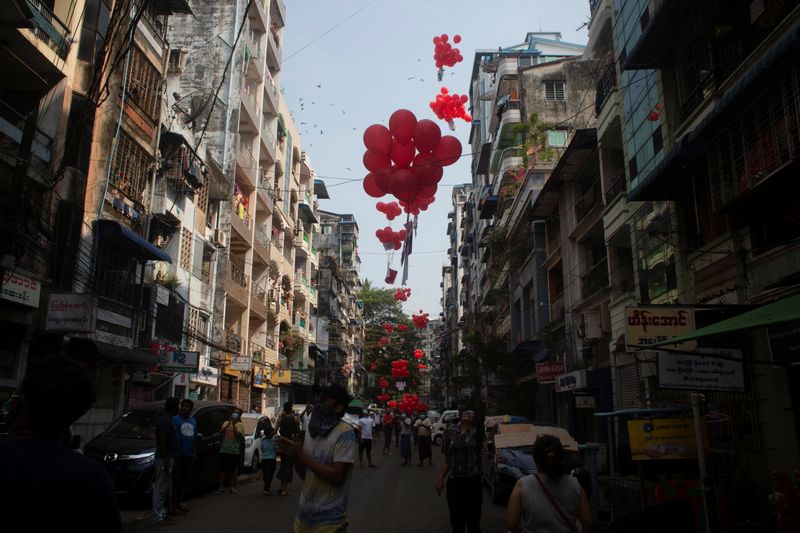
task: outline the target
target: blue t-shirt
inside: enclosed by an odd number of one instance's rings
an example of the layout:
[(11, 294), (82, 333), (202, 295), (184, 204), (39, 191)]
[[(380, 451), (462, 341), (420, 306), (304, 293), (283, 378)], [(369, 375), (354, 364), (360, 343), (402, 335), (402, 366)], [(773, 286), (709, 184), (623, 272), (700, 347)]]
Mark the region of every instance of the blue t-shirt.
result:
[(274, 438), (262, 437), (261, 442), (261, 459), (276, 459), (276, 455), (275, 444)]
[(194, 455), (194, 448), (197, 431), (196, 429), (197, 425), (196, 420), (192, 417), (185, 418), (180, 415), (176, 415), (171, 419), (177, 430), (178, 440), (178, 455), (190, 457)]

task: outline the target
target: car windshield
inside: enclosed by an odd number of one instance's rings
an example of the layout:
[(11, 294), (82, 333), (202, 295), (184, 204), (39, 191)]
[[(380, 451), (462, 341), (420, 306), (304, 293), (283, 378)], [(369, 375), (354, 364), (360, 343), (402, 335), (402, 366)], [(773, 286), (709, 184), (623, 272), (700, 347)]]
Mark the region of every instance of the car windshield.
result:
[(244, 428), (244, 435), (252, 435), (257, 425), (259, 419), (254, 417), (247, 417), (242, 419), (242, 421)]
[(155, 410), (133, 410), (126, 413), (109, 427), (104, 436), (115, 438), (149, 439), (151, 440), (155, 439), (155, 426), (158, 419), (162, 413)]

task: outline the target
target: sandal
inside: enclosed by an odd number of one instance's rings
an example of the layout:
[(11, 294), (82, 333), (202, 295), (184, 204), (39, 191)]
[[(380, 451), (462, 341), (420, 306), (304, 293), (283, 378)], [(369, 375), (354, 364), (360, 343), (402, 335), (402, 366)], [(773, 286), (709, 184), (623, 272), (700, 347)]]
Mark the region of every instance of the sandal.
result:
[(216, 494), (221, 495), (223, 494), (223, 489), (218, 489), (220, 490), (217, 490)]
[(237, 494), (238, 492), (238, 490), (234, 488), (231, 488), (230, 491), (231, 494)]

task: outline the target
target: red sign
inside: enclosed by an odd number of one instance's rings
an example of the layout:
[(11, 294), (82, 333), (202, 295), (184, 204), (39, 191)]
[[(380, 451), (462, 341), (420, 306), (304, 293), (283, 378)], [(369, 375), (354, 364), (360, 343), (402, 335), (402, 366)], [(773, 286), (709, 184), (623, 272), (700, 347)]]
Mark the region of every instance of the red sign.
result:
[(555, 383), (556, 377), (566, 373), (566, 366), (565, 362), (545, 362), (541, 363), (537, 363), (536, 366), (537, 381), (540, 383)]

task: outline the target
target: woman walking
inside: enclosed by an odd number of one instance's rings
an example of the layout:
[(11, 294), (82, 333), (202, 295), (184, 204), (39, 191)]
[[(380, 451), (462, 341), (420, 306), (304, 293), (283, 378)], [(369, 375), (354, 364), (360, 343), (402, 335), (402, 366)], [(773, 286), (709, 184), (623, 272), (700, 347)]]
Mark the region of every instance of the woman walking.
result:
[[(287, 401), (283, 406), (283, 410), (276, 423), (279, 435), (284, 438), (292, 440), (299, 440), (300, 425), (292, 410), (293, 404)], [(281, 453), (280, 458), (281, 462), (277, 477), (281, 482), (279, 495), (289, 495), (292, 493), (287, 489), (293, 478), (293, 470), (294, 462), (291, 456)]]
[(224, 422), (221, 428), (223, 438), (219, 453), (219, 487), (217, 494), (223, 494), (224, 483), (227, 477), (230, 484), (230, 491), (233, 495), (237, 493), (236, 485), (240, 463), (241, 443), (244, 438), (244, 430), (242, 422), (240, 420), (241, 414), (241, 410), (235, 409), (231, 415), (230, 420)]
[(383, 451), (383, 455), (392, 455), (391, 450), (392, 435), (394, 430), (395, 420), (395, 416), (392, 411), (388, 410), (383, 416), (382, 423), (384, 434), (385, 441)]
[(271, 485), (276, 467), (276, 454), (274, 436), (275, 432), (268, 417), (263, 418), (263, 425), (260, 432), (261, 438), (261, 444), (260, 448), (261, 454), (261, 467), (263, 483), (263, 493), (268, 496), (271, 495)]
[(408, 415), (404, 413), (400, 420), (400, 448), (401, 456), (403, 459), (403, 466), (411, 464), (411, 421)]
[(467, 410), (462, 412), (460, 422), (455, 426), (449, 429), (446, 437), (448, 444), (444, 467), (436, 483), (436, 491), (440, 496), (446, 487), (446, 496), (453, 533), (462, 533), (466, 530), (470, 533), (480, 533), (481, 508), (483, 491), (482, 484), (481, 459), (482, 434), (475, 426), (475, 411)]
[(564, 452), (560, 441), (556, 436), (544, 435), (537, 438), (533, 448), (533, 456), (538, 472), (524, 477), (517, 482), (511, 494), (507, 508), (506, 519), (506, 528), (512, 533), (533, 533), (545, 531), (555, 533), (575, 533), (579, 531), (576, 523), (581, 522), (581, 533), (591, 533), (594, 525), (588, 497), (576, 478), (564, 474), (563, 456)]

